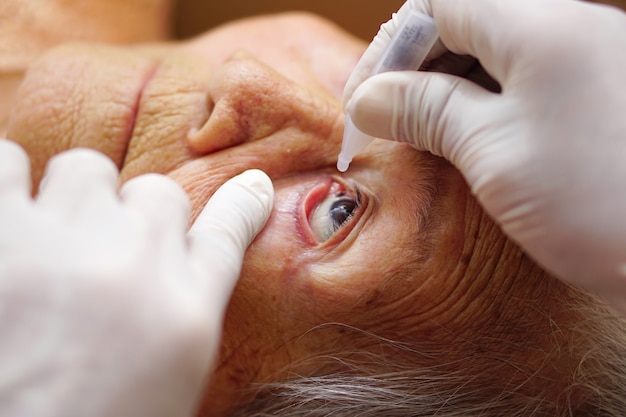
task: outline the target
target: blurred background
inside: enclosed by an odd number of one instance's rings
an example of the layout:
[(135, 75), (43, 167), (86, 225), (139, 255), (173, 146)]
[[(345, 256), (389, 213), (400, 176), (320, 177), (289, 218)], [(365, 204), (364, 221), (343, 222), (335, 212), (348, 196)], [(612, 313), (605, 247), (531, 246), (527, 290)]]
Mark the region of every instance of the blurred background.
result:
[(176, 6), (174, 28), (176, 38), (186, 38), (200, 33), (221, 23), (245, 16), (296, 10), (308, 11), (323, 15), (357, 36), (367, 41), (371, 40), (377, 32), (380, 25), (389, 19), (391, 15), (403, 4), (405, 0), (259, 0), (211, 1), (207, 0), (178, 0)]
[[(369, 41), (375, 36), (380, 25), (388, 19), (406, 0), (257, 0), (212, 1), (208, 0), (177, 0), (175, 14), (174, 33), (177, 38), (185, 38), (196, 35), (214, 26), (237, 18), (259, 14), (298, 10), (309, 11), (325, 16), (362, 39)], [(626, 0), (600, 0), (596, 2), (612, 4), (622, 8), (626, 8)]]

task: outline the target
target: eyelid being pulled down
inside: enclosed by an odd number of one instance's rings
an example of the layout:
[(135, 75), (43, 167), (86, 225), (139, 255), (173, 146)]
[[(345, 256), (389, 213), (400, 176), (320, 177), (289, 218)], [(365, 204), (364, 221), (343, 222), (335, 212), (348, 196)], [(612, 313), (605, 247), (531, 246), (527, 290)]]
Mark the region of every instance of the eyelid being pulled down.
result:
[(332, 178), (330, 184), (326, 187), (323, 194), (318, 196), (313, 207), (309, 208), (308, 220), (310, 229), (316, 239), (318, 244), (335, 244), (343, 240), (353, 227), (363, 210), (364, 197), (359, 188), (356, 184), (349, 184), (340, 179)]

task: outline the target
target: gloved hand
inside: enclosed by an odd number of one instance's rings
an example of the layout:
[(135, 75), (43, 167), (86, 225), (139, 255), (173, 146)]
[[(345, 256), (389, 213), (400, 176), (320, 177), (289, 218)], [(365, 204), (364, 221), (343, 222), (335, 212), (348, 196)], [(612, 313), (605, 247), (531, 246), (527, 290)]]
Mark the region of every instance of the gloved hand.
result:
[(240, 271), (244, 251), (270, 215), (274, 192), (269, 178), (260, 171), (247, 171), (224, 184), (213, 196), (187, 234), (189, 208), (186, 195), (171, 179), (151, 173), (128, 181), (117, 194), (118, 171), (111, 161), (92, 150), (74, 149), (51, 159), (38, 197), (33, 201), (29, 193), (30, 175), (26, 153), (13, 142), (0, 139), (0, 370), (0, 416), (117, 416), (191, 416), (204, 381), (213, 364), (218, 349), (224, 312)]
[[(358, 128), (370, 135), (412, 143), (417, 149), (430, 151), (451, 161), (465, 177), (481, 204), (509, 235), (543, 266), (562, 279), (598, 292), (626, 313), (626, 98), (626, 14), (611, 7), (567, 0), (529, 0), (510, 2), (495, 0), (414, 0), (406, 3), (395, 18), (383, 26), (347, 84), (344, 99), (347, 111)], [(362, 81), (394, 30), (396, 21), (411, 7), (430, 14), (435, 18), (443, 45), (452, 53), (476, 57), (485, 69), (501, 85), (502, 93), (495, 93), (459, 76), (424, 71), (384, 73)], [(440, 49), (431, 54), (431, 66), (444, 51)]]

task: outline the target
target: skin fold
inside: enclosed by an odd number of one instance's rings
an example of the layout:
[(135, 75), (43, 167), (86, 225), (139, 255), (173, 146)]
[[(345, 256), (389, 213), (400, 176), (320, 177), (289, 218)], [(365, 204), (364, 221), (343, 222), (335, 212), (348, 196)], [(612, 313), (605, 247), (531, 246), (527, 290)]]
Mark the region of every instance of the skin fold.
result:
[[(222, 354), (215, 373), (207, 377), (207, 389), (198, 409), (201, 415), (226, 416), (255, 398), (254, 384), (281, 381), (297, 375), (319, 375), (350, 371), (349, 362), (369, 363), (371, 358), (394, 357), (398, 364), (465, 377), (484, 397), (513, 393), (521, 398), (542, 397), (554, 412), (579, 405), (593, 393), (569, 384), (583, 357), (592, 347), (581, 336), (587, 328), (579, 322), (584, 314), (571, 306), (592, 305), (607, 314), (594, 298), (561, 283), (538, 268), (481, 210), (460, 174), (444, 160), (395, 142), (377, 141), (356, 157), (347, 173), (340, 174), (335, 167), (343, 130), (343, 113), (339, 98), (347, 77), (366, 45), (320, 18), (298, 13), (238, 21), (184, 42), (145, 43), (126, 46), (74, 43), (53, 48), (31, 63), (13, 100), (5, 134), (28, 150), (33, 169), (33, 194), (41, 179), (46, 162), (54, 154), (77, 146), (101, 150), (119, 166), (122, 182), (143, 173), (158, 172), (174, 178), (192, 199), (192, 222), (216, 188), (227, 179), (249, 168), (260, 168), (271, 176), (277, 193), (270, 220), (248, 250), (241, 277), (225, 317)], [(361, 203), (325, 242), (317, 241), (310, 214), (327, 200), (345, 195)], [(383, 360), (371, 369), (385, 372)]]

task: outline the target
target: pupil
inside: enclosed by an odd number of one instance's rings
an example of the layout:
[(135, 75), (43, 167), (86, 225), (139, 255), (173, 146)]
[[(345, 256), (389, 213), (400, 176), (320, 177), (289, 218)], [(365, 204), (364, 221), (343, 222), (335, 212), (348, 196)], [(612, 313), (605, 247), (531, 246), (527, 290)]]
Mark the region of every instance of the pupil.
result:
[(336, 229), (347, 220), (357, 206), (356, 201), (348, 198), (343, 198), (333, 202), (329, 210), (330, 216), (332, 220)]

